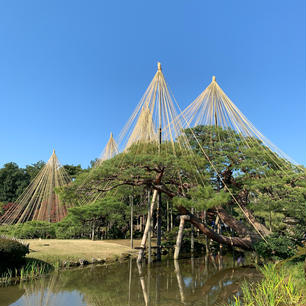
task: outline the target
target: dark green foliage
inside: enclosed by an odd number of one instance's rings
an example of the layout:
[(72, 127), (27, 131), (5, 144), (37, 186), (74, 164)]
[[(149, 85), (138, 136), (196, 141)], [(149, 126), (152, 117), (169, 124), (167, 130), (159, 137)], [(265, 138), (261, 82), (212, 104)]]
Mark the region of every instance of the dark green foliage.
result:
[(6, 203), (15, 201), (18, 197), (23, 191), (30, 182), (30, 177), (28, 173), (23, 169), (19, 168), (17, 164), (13, 163), (6, 163), (0, 170), (0, 202), (4, 202)]
[(29, 253), (29, 246), (12, 239), (6, 238), (0, 238), (0, 273), (2, 273), (8, 269), (9, 268), (13, 268), (13, 267), (21, 265), (24, 261), (24, 259), (25, 255)]
[(275, 233), (266, 238), (267, 242), (267, 243), (263, 241), (260, 241), (255, 244), (255, 251), (261, 256), (265, 259), (270, 258), (281, 259), (285, 259), (291, 257), (295, 254), (297, 247), (296, 243), (291, 239), (293, 238), (288, 235), (280, 235), (277, 233)]
[(65, 165), (63, 166), (67, 172), (73, 180), (81, 173), (84, 171), (81, 166), (82, 165), (73, 166), (75, 165)]
[(220, 190), (220, 192), (216, 193), (212, 186), (208, 185), (209, 186), (198, 186), (190, 190), (188, 194), (189, 198), (175, 197), (173, 200), (174, 205), (179, 206), (183, 206), (189, 209), (193, 208), (200, 211), (209, 209), (218, 205), (222, 205), (228, 203), (230, 196), (228, 192), (227, 194), (224, 190)]
[(75, 239), (82, 238), (83, 233), (87, 231), (89, 234), (91, 229), (85, 226), (80, 222), (78, 222), (72, 218), (69, 214), (65, 219), (60, 222), (59, 222), (54, 225), (55, 231), (55, 237), (58, 239)]
[(29, 175), (30, 179), (30, 181), (32, 181), (43, 167), (45, 166), (45, 162), (43, 161), (39, 161), (31, 165), (27, 165), (25, 169), (26, 173)]

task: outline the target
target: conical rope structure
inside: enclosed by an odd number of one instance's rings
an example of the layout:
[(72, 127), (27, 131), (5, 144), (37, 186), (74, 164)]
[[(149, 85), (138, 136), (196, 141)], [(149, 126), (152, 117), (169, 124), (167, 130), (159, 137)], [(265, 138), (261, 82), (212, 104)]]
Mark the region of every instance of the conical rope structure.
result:
[[(117, 188), (124, 185), (137, 187), (142, 186), (147, 190), (153, 192), (150, 207), (151, 215), (155, 204), (161, 197), (162, 192), (171, 197), (185, 197), (189, 189), (200, 185), (205, 189), (210, 183), (207, 171), (213, 171), (220, 182), (215, 185), (220, 185), (224, 192), (230, 195), (232, 203), (236, 203), (247, 220), (261, 237), (265, 239), (257, 222), (251, 218), (247, 210), (243, 207), (223, 178), (224, 168), (228, 168), (236, 175), (240, 175), (239, 169), (235, 171), (235, 165), (227, 164), (227, 160), (223, 160), (223, 168), (216, 166), (213, 154), (217, 152), (218, 158), (224, 154), (220, 140), (217, 149), (214, 144), (214, 138), (230, 137), (224, 143), (240, 153), (236, 155), (239, 161), (247, 155), (247, 159), (252, 160), (257, 151), (263, 149), (265, 153), (261, 154), (258, 167), (255, 165), (256, 171), (259, 175), (267, 173), (277, 165), (290, 168), (292, 164), (285, 158), (278, 154), (276, 148), (253, 126), (224, 93), (214, 78), (212, 82), (204, 92), (183, 112), (179, 115), (179, 107), (170, 91), (163, 74), (160, 63), (159, 62), (157, 71), (133, 113), (119, 135), (118, 146), (120, 152), (113, 162), (104, 161), (100, 172), (99, 167), (94, 167), (86, 180), (86, 187), (83, 183), (76, 187), (79, 195), (83, 197), (78, 204), (82, 205), (93, 202), (99, 199), (109, 191), (116, 192)], [(200, 125), (209, 127), (205, 136), (211, 137), (211, 143), (202, 142), (193, 128)], [(168, 167), (166, 172), (163, 163), (153, 161), (150, 166), (143, 166), (140, 161), (144, 161), (149, 164), (153, 157), (159, 155), (164, 160)], [(133, 177), (128, 170), (134, 168), (140, 170), (145, 169), (139, 177)], [(141, 246), (143, 252), (148, 226), (147, 223)], [(171, 169), (172, 178), (167, 177), (167, 170)], [(113, 169), (117, 174), (109, 173), (108, 169)], [(247, 150), (253, 147), (257, 150)], [(181, 163), (180, 156), (184, 156)], [(189, 174), (185, 175), (185, 169)], [(202, 152), (202, 156), (198, 152)]]
[(154, 125), (152, 114), (148, 106), (144, 105), (141, 110), (139, 117), (136, 123), (132, 133), (128, 140), (127, 144), (125, 148), (126, 149), (127, 149), (133, 144), (138, 143), (136, 142), (143, 143), (158, 142), (158, 137), (156, 128)]
[(67, 212), (67, 206), (61, 204), (58, 196), (55, 192), (55, 189), (65, 186), (72, 180), (64, 168), (60, 163), (56, 155), (54, 149), (50, 158), (46, 164), (40, 171), (34, 179), (15, 202), (15, 204), (1, 217), (0, 222), (4, 224), (8, 224), (23, 223), (27, 221), (36, 220), (52, 222), (58, 222), (66, 216)]
[[(212, 81), (208, 87), (184, 110), (180, 116), (184, 126), (184, 128), (190, 128), (198, 126), (203, 126), (210, 127), (209, 131), (212, 142), (215, 137), (222, 140), (223, 135), (222, 131), (227, 131), (226, 136), (231, 136), (230, 142), (237, 143), (237, 138), (250, 148), (258, 147), (260, 145), (261, 149), (265, 151), (267, 160), (273, 160), (279, 167), (279, 169), (284, 170), (291, 168), (292, 164), (296, 165), (296, 163), (261, 133), (256, 128), (245, 116), (229, 98), (220, 87), (216, 80), (215, 76), (213, 76)], [(281, 162), (281, 160), (286, 162)]]
[(105, 148), (102, 153), (100, 158), (97, 161), (95, 165), (96, 166), (100, 165), (103, 161), (107, 160), (112, 158), (119, 153), (118, 147), (113, 137), (113, 132), (112, 134), (111, 132), (110, 137)]
[(180, 122), (175, 121), (179, 113), (178, 106), (174, 104), (175, 99), (170, 93), (161, 68), (161, 64), (158, 62), (158, 68), (156, 73), (133, 113), (119, 135), (119, 146), (123, 149), (128, 149), (132, 144), (139, 143), (154, 143), (158, 144), (163, 141), (167, 141), (173, 144), (181, 133), (182, 129)]
[[(170, 93), (161, 68), (161, 64), (159, 62), (157, 66), (157, 71), (148, 87), (137, 106), (135, 110), (122, 130), (119, 136), (118, 146), (122, 153), (128, 153), (132, 146), (136, 152), (135, 156), (145, 151), (147, 146), (153, 145), (154, 148), (159, 148), (162, 142), (166, 142), (171, 143), (172, 150), (175, 151), (175, 143), (191, 152), (190, 148), (186, 144), (188, 143), (184, 137), (180, 137), (183, 128), (180, 122), (175, 121), (179, 113), (178, 108), (173, 101), (174, 99)], [(91, 182), (91, 176), (94, 170), (106, 160), (101, 158), (95, 165), (95, 166), (81, 185), (79, 186), (80, 190), (86, 190), (88, 186), (95, 184), (95, 189), (108, 188), (110, 183)], [(79, 201), (79, 205), (84, 205), (94, 201), (101, 197), (103, 193), (89, 191), (84, 194)], [(114, 141), (110, 139), (109, 143)], [(122, 158), (124, 159), (124, 154), (122, 154)]]
[[(169, 181), (174, 182), (175, 186), (180, 186), (178, 192), (183, 198), (189, 186), (205, 185), (204, 181), (208, 182), (203, 171), (203, 159), (197, 157), (199, 157), (193, 149), (185, 132), (183, 127), (188, 128), (188, 124), (184, 125), (185, 117), (177, 115), (179, 108), (174, 98), (171, 94), (162, 72), (160, 63), (158, 63), (158, 68), (155, 75), (130, 118), (120, 134), (118, 144), (122, 152), (116, 158), (115, 163), (120, 175), (124, 173), (128, 167), (141, 167), (137, 157), (146, 158), (146, 156), (159, 155), (165, 160), (169, 159), (174, 161), (167, 166), (172, 168), (173, 177)], [(87, 181), (90, 185), (88, 189), (81, 187), (80, 192), (84, 191), (86, 196), (90, 195), (88, 203), (97, 200), (107, 192), (125, 184), (135, 186), (145, 186), (145, 180), (129, 177), (122, 177), (122, 181), (117, 182), (118, 175), (108, 175), (104, 177), (99, 174), (99, 169), (93, 169), (91, 180), (90, 175)], [(164, 188), (165, 192), (173, 195), (176, 191), (167, 189), (168, 188), (162, 180), (164, 174), (163, 165), (156, 165), (154, 170), (149, 167), (144, 167), (151, 173), (156, 171), (156, 179), (152, 181), (148, 187), (153, 191), (150, 207), (151, 215), (153, 211), (155, 203), (158, 202), (157, 209), (161, 204), (161, 189)], [(188, 160), (188, 167), (193, 168), (192, 177), (184, 176), (184, 171), (177, 165), (181, 162), (179, 156), (184, 156), (184, 160)], [(260, 236), (264, 238), (256, 226), (248, 216), (231, 192), (229, 188), (225, 188), (240, 208), (242, 212)], [(141, 260), (146, 242), (149, 225), (148, 224), (148, 218), (141, 245), (141, 249), (138, 260)], [(202, 148), (205, 159), (213, 165), (206, 151)], [(195, 141), (199, 142), (196, 136), (193, 133), (192, 137)], [(107, 171), (107, 164), (103, 171)], [(167, 173), (164, 178), (167, 180)], [(216, 168), (216, 173), (219, 173)]]

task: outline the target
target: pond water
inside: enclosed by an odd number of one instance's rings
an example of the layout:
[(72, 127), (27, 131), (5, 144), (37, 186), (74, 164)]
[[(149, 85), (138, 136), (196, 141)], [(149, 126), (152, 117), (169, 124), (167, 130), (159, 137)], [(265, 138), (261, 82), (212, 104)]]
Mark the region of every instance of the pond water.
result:
[(198, 306), (227, 305), (234, 294), (239, 294), (239, 287), (244, 280), (251, 281), (258, 279), (258, 274), (254, 268), (246, 267), (235, 267), (232, 259), (224, 257), (222, 261), (211, 256), (206, 258), (184, 259), (178, 261), (168, 260), (156, 263), (138, 265), (133, 261), (106, 266), (90, 266), (80, 269), (74, 269), (58, 272), (34, 281), (24, 282), (16, 286), (0, 288), (0, 306), (12, 305), (17, 306), (112, 306), (127, 305), (132, 306), (145, 305), (162, 305), (166, 306), (187, 305)]

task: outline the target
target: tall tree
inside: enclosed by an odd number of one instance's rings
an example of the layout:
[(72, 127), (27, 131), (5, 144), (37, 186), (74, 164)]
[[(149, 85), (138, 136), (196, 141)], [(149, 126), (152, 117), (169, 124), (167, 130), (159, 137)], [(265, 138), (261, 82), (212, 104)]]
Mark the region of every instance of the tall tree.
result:
[(8, 203), (9, 202), (14, 202), (23, 191), (30, 182), (30, 176), (25, 169), (19, 168), (16, 163), (11, 162), (4, 165), (0, 170), (0, 202)]
[[(66, 187), (62, 195), (65, 200), (78, 203), (80, 195), (96, 194), (97, 196), (113, 190), (122, 190), (127, 194), (134, 192), (138, 189), (144, 189), (155, 190), (162, 193), (174, 202), (181, 215), (189, 215), (190, 222), (206, 235), (219, 243), (251, 249), (257, 240), (271, 233), (267, 220), (268, 216), (260, 213), (264, 211), (262, 204), (267, 212), (269, 209), (268, 200), (271, 204), (270, 209), (275, 210), (276, 201), (281, 201), (282, 205), (279, 209), (284, 216), (290, 215), (290, 208), (287, 204), (292, 203), (302, 211), (304, 206), (305, 193), (304, 174), (293, 166), (286, 172), (279, 170), (278, 164), (286, 162), (281, 159), (272, 159), (263, 148), (263, 144), (256, 139), (252, 140), (254, 145), (251, 149), (241, 136), (229, 130), (221, 130), (212, 137), (211, 127), (200, 126), (186, 132), (194, 154), (188, 154), (177, 144), (174, 152), (170, 143), (164, 142), (159, 150), (155, 144), (141, 144), (133, 145), (125, 152), (118, 155), (112, 159), (104, 162), (85, 176), (79, 176), (73, 185)], [(202, 210), (207, 210), (212, 214), (218, 215), (223, 222), (233, 229), (234, 235), (230, 237), (222, 235), (188, 211), (192, 207)], [(281, 186), (287, 181), (286, 192), (281, 192)], [(216, 137), (223, 132), (223, 138)], [(232, 141), (234, 133), (236, 140)], [(279, 186), (275, 188), (276, 180)], [(197, 135), (197, 140), (192, 136)], [(274, 188), (271, 194), (271, 187)]]

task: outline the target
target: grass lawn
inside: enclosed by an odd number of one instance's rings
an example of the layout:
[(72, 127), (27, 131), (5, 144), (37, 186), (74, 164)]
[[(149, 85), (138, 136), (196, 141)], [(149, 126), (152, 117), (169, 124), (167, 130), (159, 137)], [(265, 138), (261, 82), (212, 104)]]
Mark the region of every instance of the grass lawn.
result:
[[(57, 263), (72, 262), (79, 262), (79, 260), (85, 260), (92, 263), (95, 260), (100, 260), (113, 261), (129, 254), (135, 255), (138, 251), (130, 248), (130, 240), (107, 240), (103, 241), (99, 240), (98, 241), (84, 240), (70, 240), (48, 239), (29, 239), (31, 240), (23, 240), (30, 245), (30, 252), (27, 257), (41, 260), (53, 265)], [(134, 246), (140, 246), (140, 240), (134, 240)]]

